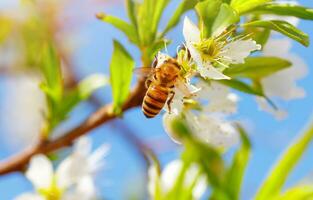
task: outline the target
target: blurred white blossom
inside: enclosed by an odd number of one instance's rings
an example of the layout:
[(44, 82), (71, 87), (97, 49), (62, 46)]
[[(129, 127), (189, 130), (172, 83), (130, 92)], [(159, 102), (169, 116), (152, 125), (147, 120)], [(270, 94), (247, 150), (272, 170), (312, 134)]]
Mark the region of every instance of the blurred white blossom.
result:
[[(197, 70), (202, 77), (212, 79), (231, 79), (222, 73), (223, 69), (227, 68), (231, 64), (235, 64), (244, 63), (244, 59), (249, 56), (251, 52), (261, 49), (261, 45), (257, 44), (254, 40), (241, 38), (235, 39), (231, 39), (224, 33), (217, 33), (221, 35), (214, 35), (210, 38), (201, 38), (200, 29), (199, 31), (198, 27), (191, 22), (188, 17), (185, 17), (183, 30), (183, 34), (186, 42), (187, 47), (190, 52), (192, 58), (197, 66)], [(215, 66), (215, 64), (219, 65), (220, 69)]]
[(184, 163), (180, 160), (175, 160), (166, 165), (163, 171), (159, 174), (157, 167), (154, 165), (150, 167), (148, 173), (149, 177), (148, 190), (150, 195), (153, 200), (155, 196), (162, 197), (162, 199), (168, 199), (166, 197), (170, 191), (174, 188), (175, 184), (178, 180), (179, 176), (183, 175), (182, 188), (187, 191), (191, 193), (192, 200), (200, 199), (205, 192), (207, 187), (207, 181), (205, 176), (201, 174), (200, 167), (196, 164), (191, 164), (186, 170), (182, 169), (185, 168)]
[[(283, 39), (270, 39), (264, 47), (263, 54), (266, 56), (275, 56), (289, 60), (292, 64), (292, 66), (286, 69), (280, 71), (262, 79), (261, 81), (265, 95), (271, 98), (278, 98), (287, 101), (295, 99), (303, 98), (306, 94), (305, 90), (301, 87), (297, 85), (297, 81), (305, 77), (308, 72), (308, 68), (306, 64), (302, 58), (296, 54), (291, 52), (292, 43), (293, 42), (285, 38)], [(261, 109), (270, 113), (274, 115), (278, 119), (282, 119), (287, 116), (287, 112), (283, 110), (276, 108), (276, 109), (269, 105), (267, 101), (262, 98), (257, 97), (257, 101)]]
[(0, 122), (4, 133), (8, 136), (14, 136), (12, 137), (4, 137), (9, 139), (9, 142), (13, 144), (18, 146), (22, 145), (23, 146), (28, 144), (35, 140), (40, 132), (44, 121), (44, 115), (46, 108), (46, 104), (45, 97), (39, 86), (41, 79), (39, 75), (34, 73), (27, 73), (25, 74), (19, 74), (13, 77), (6, 79), (4, 83), (6, 89), (0, 106), (2, 114), (3, 112), (6, 115), (2, 115)]
[(52, 162), (44, 155), (37, 155), (32, 158), (28, 169), (25, 174), (28, 179), (32, 182), (36, 191), (35, 193), (29, 193), (23, 194), (16, 198), (16, 200), (31, 200), (44, 199), (67, 200), (75, 200), (79, 199), (84, 200), (91, 200), (96, 198), (97, 194), (93, 180), (95, 174), (103, 165), (103, 158), (106, 156), (109, 149), (108, 145), (103, 145), (91, 153), (91, 140), (86, 137), (81, 137), (75, 144), (73, 152), (59, 164), (59, 165), (54, 173)]

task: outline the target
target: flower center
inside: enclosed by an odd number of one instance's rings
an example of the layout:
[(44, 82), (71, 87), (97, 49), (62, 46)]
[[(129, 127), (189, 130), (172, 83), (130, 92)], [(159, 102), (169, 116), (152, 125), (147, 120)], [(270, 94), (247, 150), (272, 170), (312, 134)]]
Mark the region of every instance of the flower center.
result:
[(61, 200), (63, 194), (63, 190), (57, 186), (56, 182), (54, 179), (53, 182), (52, 182), (50, 187), (48, 188), (40, 188), (38, 191), (39, 194), (43, 196), (45, 200)]
[(201, 58), (205, 61), (210, 61), (210, 62), (214, 61), (219, 54), (221, 50), (222, 46), (220, 42), (215, 41), (214, 38), (210, 38), (208, 39), (202, 40), (201, 42), (194, 45), (196, 49), (200, 52)]

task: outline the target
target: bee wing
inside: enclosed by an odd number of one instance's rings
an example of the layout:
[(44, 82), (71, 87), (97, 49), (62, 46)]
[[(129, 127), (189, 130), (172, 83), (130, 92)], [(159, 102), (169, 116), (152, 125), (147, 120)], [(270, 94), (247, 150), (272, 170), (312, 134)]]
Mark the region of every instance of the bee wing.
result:
[(136, 68), (134, 69), (134, 73), (139, 76), (142, 77), (148, 78), (149, 77), (153, 74), (154, 74), (156, 70), (155, 68), (147, 67), (139, 67), (141, 68)]

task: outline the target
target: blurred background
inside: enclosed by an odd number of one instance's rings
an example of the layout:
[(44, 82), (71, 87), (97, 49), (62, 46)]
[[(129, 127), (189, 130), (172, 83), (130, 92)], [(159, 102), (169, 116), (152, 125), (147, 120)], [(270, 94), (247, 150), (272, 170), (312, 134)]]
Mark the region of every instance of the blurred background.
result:
[[(105, 12), (127, 20), (123, 0), (40, 0), (35, 8), (29, 5), (26, 1), (22, 3), (17, 0), (0, 0), (0, 159), (4, 159), (31, 144), (36, 137), (43, 117), (44, 97), (38, 87), (41, 78), (34, 69), (32, 58), (39, 52), (30, 51), (36, 47), (41, 37), (47, 37), (46, 33), (37, 30), (46, 30), (54, 37), (58, 49), (62, 57), (65, 79), (65, 83), (70, 87), (75, 78), (79, 80), (90, 74), (97, 73), (109, 74), (109, 67), (112, 50), (112, 39), (117, 39), (126, 45), (127, 49), (136, 60), (138, 66), (140, 66), (140, 55), (138, 49), (131, 45), (123, 35), (111, 26), (97, 20), (95, 16), (96, 12)], [(179, 155), (180, 147), (174, 143), (167, 135), (162, 126), (162, 117), (157, 117), (153, 119), (146, 119), (139, 108), (128, 111), (123, 118), (102, 126), (90, 133), (95, 148), (104, 143), (111, 144), (110, 154), (105, 158), (106, 164), (96, 180), (99, 191), (105, 199), (115, 200), (136, 198), (142, 196), (145, 190), (145, 176), (146, 164), (142, 156), (134, 145), (132, 134), (154, 150), (160, 158), (161, 163), (165, 164)], [(253, 97), (241, 93), (238, 113), (234, 118), (242, 122), (249, 132), (253, 145), (253, 155), (248, 167), (243, 189), (243, 199), (250, 199), (273, 164), (280, 154), (297, 135), (303, 130), (310, 119), (313, 108), (313, 79), (311, 74), (313, 61), (313, 46), (306, 48), (297, 43), (293, 42), (292, 52), (301, 56), (308, 66), (310, 71), (307, 76), (298, 83), (306, 90), (306, 98), (298, 100), (278, 103), (290, 114), (285, 120), (279, 121), (267, 113), (260, 111)], [(109, 87), (96, 92), (97, 103), (84, 102), (72, 112), (70, 119), (57, 129), (55, 135), (60, 134), (78, 124), (100, 105), (111, 101), (111, 92)], [(0, 176), (0, 200), (10, 200), (22, 192), (32, 190), (32, 185), (19, 173)], [(288, 181), (287, 187), (305, 181), (313, 181), (313, 146), (307, 153)], [(168, 39), (173, 40), (172, 44), (167, 47), (170, 54), (176, 54), (176, 46), (183, 41), (182, 32), (182, 23), (168, 34)], [(166, 19), (180, 1), (173, 0), (168, 7), (161, 23), (161, 27), (165, 26)], [(312, 22), (301, 21), (299, 25), (300, 29), (313, 36)], [(301, 0), (300, 4), (309, 7), (313, 7), (313, 2)], [(187, 15), (195, 19), (194, 13), (190, 11)], [(34, 23), (36, 16), (39, 20)]]

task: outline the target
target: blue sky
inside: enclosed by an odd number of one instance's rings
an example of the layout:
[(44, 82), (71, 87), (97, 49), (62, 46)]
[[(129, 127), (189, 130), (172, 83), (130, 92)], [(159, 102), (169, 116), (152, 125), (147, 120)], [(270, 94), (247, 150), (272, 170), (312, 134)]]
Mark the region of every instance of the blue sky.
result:
[[(278, 121), (268, 114), (259, 111), (253, 97), (241, 94), (239, 115), (235, 118), (248, 122), (253, 146), (253, 154), (246, 174), (243, 195), (244, 199), (250, 199), (272, 165), (278, 158), (280, 154), (290, 143), (303, 130), (310, 120), (313, 107), (313, 80), (311, 76), (313, 60), (313, 46), (306, 48), (293, 42), (293, 52), (299, 54), (306, 62), (309, 67), (310, 74), (298, 83), (305, 88), (307, 94), (306, 98), (285, 103), (282, 105), (289, 111), (289, 117), (283, 121)], [(108, 199), (116, 200), (125, 199), (121, 191), (128, 191), (132, 189), (140, 190), (144, 176), (141, 172), (144, 168), (143, 162), (126, 139), (108, 125), (104, 125), (91, 133), (96, 148), (103, 143), (109, 143), (112, 147), (109, 155), (106, 159), (107, 165), (97, 179), (101, 193)], [(75, 52), (75, 62), (78, 75), (82, 77), (92, 73), (107, 73), (112, 50), (112, 39), (119, 39), (133, 55), (139, 66), (139, 52), (134, 46), (130, 45), (124, 36), (113, 28), (94, 19), (88, 23), (77, 33), (77, 37), (82, 39), (81, 45)], [(160, 148), (165, 147), (162, 151), (158, 151), (162, 164), (166, 163), (177, 156), (179, 147), (172, 143), (163, 130), (161, 117), (147, 120), (141, 113), (140, 109), (135, 109), (126, 113), (123, 119), (138, 136), (148, 143)], [(0, 200), (10, 200), (21, 192), (31, 190), (31, 185), (19, 174), (10, 174), (0, 178)], [(313, 170), (313, 157), (310, 156), (313, 152), (311, 147), (289, 179), (287, 185), (289, 186), (300, 182), (304, 177), (308, 178)], [(174, 54), (176, 50), (176, 45), (183, 41), (181, 24), (169, 34), (168, 38), (173, 40), (172, 45), (168, 47), (170, 53)], [(86, 102), (72, 113), (74, 123), (80, 120), (93, 110)], [(112, 7), (100, 8), (98, 9), (122, 18), (126, 18), (124, 10), (119, 4)], [(301, 21), (299, 28), (313, 36), (313, 22)], [(0, 137), (0, 158), (4, 158), (14, 152), (3, 143)], [(105, 89), (97, 93), (104, 101), (110, 98), (110, 89)], [(170, 15), (173, 7), (177, 5), (177, 1), (173, 1), (167, 10), (164, 18)], [(313, 2), (301, 0), (302, 4), (313, 8)], [(187, 15), (194, 17), (192, 12)], [(2, 95), (4, 90), (0, 85)]]

